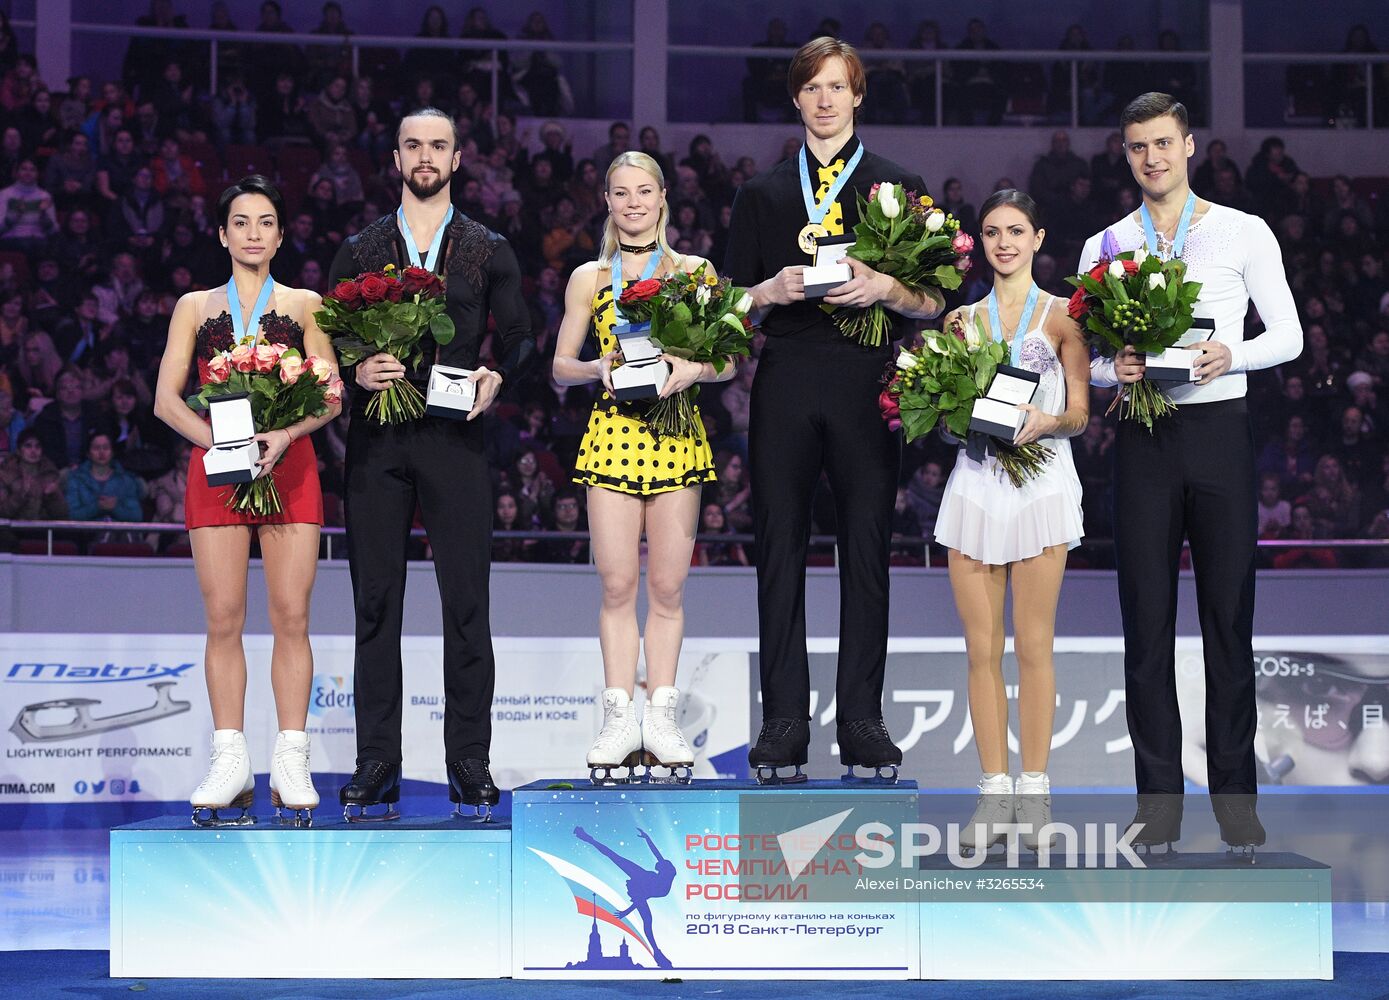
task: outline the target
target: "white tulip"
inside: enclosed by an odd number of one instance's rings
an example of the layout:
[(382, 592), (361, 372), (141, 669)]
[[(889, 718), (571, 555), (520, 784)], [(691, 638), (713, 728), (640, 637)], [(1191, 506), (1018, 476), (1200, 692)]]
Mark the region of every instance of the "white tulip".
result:
[(968, 350), (972, 352), (977, 350), (983, 346), (984, 342), (984, 338), (982, 333), (977, 325), (973, 323), (968, 323), (964, 325), (965, 343)]
[(709, 302), (711, 295), (709, 286), (702, 284), (697, 288), (695, 295), (696, 301), (700, 306), (705, 305)]
[(948, 349), (939, 342), (939, 336), (926, 337), (925, 346), (932, 351), (940, 355), (944, 355), (948, 354)]
[(933, 232), (937, 232), (944, 226), (946, 219), (945, 213), (939, 210), (935, 210), (928, 214), (925, 224), (928, 231)]
[(881, 210), (886, 219), (895, 219), (901, 213), (901, 205), (896, 198), (894, 185), (885, 184), (879, 187), (878, 199)]
[(752, 297), (749, 293), (745, 292), (737, 302), (734, 308), (739, 313), (745, 315), (753, 309), (754, 301)]
[(1164, 275), (1160, 273), (1154, 273), (1149, 276), (1148, 284), (1150, 289), (1166, 288), (1166, 283)]
[(1108, 270), (1109, 275), (1121, 280), (1125, 277), (1125, 269), (1122, 261), (1116, 259), (1110, 263)]
[(896, 366), (901, 370), (910, 370), (918, 365), (918, 359), (905, 349), (902, 349), (896, 359)]
[(740, 332), (745, 330), (743, 319), (732, 312), (729, 312), (720, 317), (720, 321), (725, 323), (735, 330)]
[(1134, 253), (1133, 259), (1134, 263), (1140, 266), (1142, 265), (1149, 255), (1145, 246), (1140, 246)]

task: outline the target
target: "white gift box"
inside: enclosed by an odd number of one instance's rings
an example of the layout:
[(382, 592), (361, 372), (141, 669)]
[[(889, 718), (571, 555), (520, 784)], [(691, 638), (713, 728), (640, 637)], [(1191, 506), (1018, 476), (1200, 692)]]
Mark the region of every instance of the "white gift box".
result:
[(469, 380), (473, 370), (435, 364), (430, 369), (426, 399), (426, 415), (465, 420), (471, 411), (476, 399), (476, 383)]
[(670, 375), (670, 365), (661, 358), (661, 349), (650, 338), (650, 322), (616, 325), (614, 332), (623, 361), (622, 366), (613, 369), (611, 375), (615, 397), (619, 402), (657, 397)]
[(1040, 374), (1006, 365), (999, 365), (985, 395), (974, 402), (969, 431), (987, 434), (1011, 444), (1024, 422), (1026, 415), (1018, 405), (1031, 403), (1040, 382)]
[(852, 272), (844, 258), (856, 241), (851, 237), (817, 239), (814, 264), (803, 271), (804, 293), (807, 299), (821, 298), (852, 278)]
[(1189, 350), (1188, 346), (1208, 340), (1214, 335), (1214, 320), (1206, 318), (1196, 317), (1187, 333), (1172, 347), (1158, 354), (1146, 353), (1144, 378), (1149, 381), (1162, 382), (1189, 383), (1197, 380), (1193, 367), (1201, 352)]
[(206, 478), (209, 486), (219, 486), (249, 482), (256, 478), (259, 472), (260, 445), (254, 440), (255, 430), (249, 395), (244, 392), (213, 397), (208, 404), (214, 446), (205, 453), (203, 460)]

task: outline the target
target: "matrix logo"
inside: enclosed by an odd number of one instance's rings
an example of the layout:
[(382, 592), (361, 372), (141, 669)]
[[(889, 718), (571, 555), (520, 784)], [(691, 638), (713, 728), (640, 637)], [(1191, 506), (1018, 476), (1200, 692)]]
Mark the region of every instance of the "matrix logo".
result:
[(352, 676), (336, 675), (314, 675), (310, 699), (310, 715), (320, 716), (332, 709), (354, 710), (355, 696), (353, 689), (353, 680)]
[(15, 662), (9, 668), (2, 679), (7, 683), (80, 683), (145, 682), (167, 678), (176, 679), (196, 665), (192, 662), (173, 665), (154, 663), (139, 665), (122, 665), (109, 662), (103, 665), (93, 665), (58, 662)]

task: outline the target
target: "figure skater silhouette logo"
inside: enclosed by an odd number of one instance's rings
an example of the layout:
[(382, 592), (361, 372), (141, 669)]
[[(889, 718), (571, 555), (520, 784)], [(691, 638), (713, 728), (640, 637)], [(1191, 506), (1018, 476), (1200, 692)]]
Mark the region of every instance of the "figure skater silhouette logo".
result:
[(666, 897), (671, 891), (676, 872), (675, 865), (663, 857), (646, 831), (638, 828), (638, 834), (646, 843), (655, 861), (654, 869), (649, 870), (622, 856), (596, 839), (580, 826), (576, 826), (574, 832), (579, 839), (593, 847), (620, 869), (627, 878), (626, 887), (630, 905), (615, 915), (620, 919), (635, 911), (640, 915), (650, 949), (658, 967), (668, 969), (673, 965), (657, 945), (649, 901)]

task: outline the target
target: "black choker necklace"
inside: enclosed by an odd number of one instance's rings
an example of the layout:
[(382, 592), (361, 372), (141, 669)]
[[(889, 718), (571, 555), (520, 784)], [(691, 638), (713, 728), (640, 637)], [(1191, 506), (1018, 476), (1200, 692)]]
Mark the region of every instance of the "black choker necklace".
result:
[(652, 241), (651, 243), (640, 246), (619, 243), (621, 251), (631, 254), (639, 254), (653, 252), (658, 248), (658, 242)]

